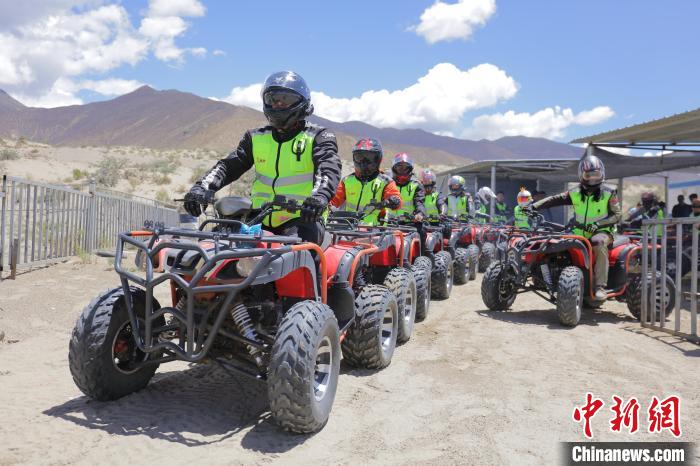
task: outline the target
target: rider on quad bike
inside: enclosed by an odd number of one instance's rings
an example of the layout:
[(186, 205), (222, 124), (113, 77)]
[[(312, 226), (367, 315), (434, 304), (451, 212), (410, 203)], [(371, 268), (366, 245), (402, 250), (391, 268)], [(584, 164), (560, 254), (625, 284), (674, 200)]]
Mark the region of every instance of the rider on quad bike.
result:
[[(650, 191), (642, 192), (641, 199), (642, 208), (636, 210), (628, 217), (627, 221), (629, 224), (630, 228), (638, 230), (641, 229), (642, 221), (648, 219), (663, 219), (664, 217), (663, 211), (660, 206), (656, 194)], [(656, 236), (661, 238), (663, 230), (663, 226), (659, 224), (656, 228)]]
[(600, 301), (607, 299), (606, 285), (608, 281), (608, 270), (609, 266), (608, 247), (612, 244), (616, 226), (620, 222), (622, 215), (619, 201), (616, 190), (603, 185), (605, 178), (605, 167), (601, 160), (593, 155), (587, 155), (580, 160), (578, 168), (579, 186), (573, 189), (560, 194), (548, 197), (531, 205), (525, 207), (525, 211), (544, 209), (557, 206), (572, 205), (574, 209), (576, 223), (573, 232), (590, 240), (595, 258), (594, 278), (595, 286), (595, 298)]
[(201, 205), (208, 205), (208, 191), (217, 191), (236, 180), (253, 166), (256, 176), (252, 189), (252, 209), (259, 209), (264, 203), (272, 201), (277, 194), (302, 203), (301, 210), (297, 212), (276, 211), (263, 220), (263, 224), (266, 230), (282, 235), (298, 235), (302, 240), (321, 244), (324, 234), (320, 220), (340, 181), (341, 167), (335, 135), (324, 128), (308, 123), (305, 119), (313, 113), (313, 106), (310, 101), (310, 91), (302, 76), (290, 71), (275, 72), (267, 78), (262, 88), (263, 111), (270, 125), (245, 132), (236, 150), (220, 161), (200, 179), (195, 183), (185, 197), (184, 207), (188, 213), (197, 217), (201, 214)]
[(425, 191), (422, 184), (413, 176), (413, 163), (407, 153), (401, 153), (394, 156), (392, 167), (393, 178), (400, 191), (402, 202), (402, 207), (396, 210), (397, 215), (407, 214), (413, 217), (413, 225), (419, 233), (421, 244), (421, 252), (425, 255), (425, 249), (426, 233), (423, 227), (423, 221), (426, 217), (425, 202)]
[(520, 229), (531, 229), (530, 217), (523, 211), (523, 207), (530, 205), (533, 201), (531, 193), (523, 187), (519, 192), (517, 198), (517, 204), (513, 211), (513, 217), (509, 220), (508, 224), (513, 225)]
[(445, 196), (436, 189), (436, 182), (437, 178), (434, 172), (429, 169), (424, 169), (420, 175), (420, 180), (423, 185), (425, 192), (425, 209), (428, 217), (437, 217), (444, 216), (447, 212), (447, 202)]
[[(391, 178), (380, 171), (380, 167), (383, 156), (383, 152), (380, 142), (371, 138), (364, 138), (357, 141), (353, 148), (354, 173), (344, 177), (338, 185), (334, 196), (330, 203), (334, 207), (347, 211), (357, 212), (369, 205), (372, 201), (381, 202), (384, 207), (393, 210), (399, 209), (402, 205), (401, 194), (395, 183)], [(374, 209), (362, 218), (361, 223), (365, 225), (374, 226), (379, 224), (381, 209)]]
[(491, 201), (496, 199), (496, 195), (494, 193), (491, 188), (485, 186), (480, 188), (477, 192), (477, 196), (476, 219), (478, 223), (488, 223), (490, 218), (490, 208), (489, 208)]
[(461, 176), (456, 175), (451, 177), (448, 182), (449, 193), (447, 197), (447, 214), (451, 217), (458, 218), (469, 215), (471, 210), (470, 200), (465, 190), (465, 179)]

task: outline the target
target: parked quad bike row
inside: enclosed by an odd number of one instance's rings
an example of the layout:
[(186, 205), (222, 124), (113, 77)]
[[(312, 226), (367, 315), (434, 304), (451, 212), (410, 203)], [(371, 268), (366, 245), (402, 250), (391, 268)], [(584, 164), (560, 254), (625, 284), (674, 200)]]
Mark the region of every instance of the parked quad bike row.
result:
[[(300, 205), (281, 196), (254, 211), (248, 199), (228, 197), (215, 202), (216, 216), (203, 222), (198, 230), (158, 227), (119, 234), (114, 263), (122, 285), (97, 296), (82, 312), (73, 331), (69, 347), (69, 366), (75, 382), (84, 394), (96, 400), (113, 400), (145, 388), (161, 363), (179, 360), (194, 363), (213, 363), (266, 383), (272, 419), (291, 432), (305, 433), (317, 431), (327, 422), (336, 392), (341, 356), (349, 366), (379, 370), (390, 364), (396, 344), (410, 340), (415, 322), (428, 318), (431, 299), (448, 299), (454, 283), (464, 284), (495, 257), (495, 246), (486, 243), (488, 227), (471, 225), (467, 219), (445, 223), (436, 217), (423, 224), (426, 234), (424, 251), (412, 218), (395, 217), (381, 227), (365, 226), (360, 221), (365, 213), (333, 212), (327, 220), (323, 245), (304, 243), (297, 237), (274, 235), (254, 227), (273, 211), (297, 211)], [(123, 265), (125, 246), (136, 248), (136, 269)], [(160, 303), (153, 294), (158, 286), (169, 287), (170, 303)], [(382, 206), (373, 203), (366, 208), (376, 209)]]
[[(595, 259), (590, 241), (585, 237), (573, 233), (574, 227), (581, 227), (572, 223), (566, 226), (544, 221), (541, 215), (532, 213), (532, 230), (504, 227), (497, 238), (498, 259), (489, 266), (483, 277), (481, 291), (483, 302), (491, 311), (504, 311), (511, 307), (519, 293), (532, 292), (555, 304), (558, 318), (561, 324), (572, 327), (579, 323), (584, 305), (593, 308), (601, 306), (604, 302), (595, 298), (593, 279)], [(615, 236), (608, 250), (609, 268), (606, 290), (608, 300), (614, 299), (626, 303), (631, 314), (637, 319), (641, 319), (643, 284), (642, 269), (642, 245), (641, 236), (630, 234)], [(647, 276), (647, 293), (655, 292), (655, 303), (666, 303), (662, 314), (660, 305), (646, 318), (657, 322), (666, 318), (675, 305), (675, 285), (669, 274), (663, 284), (661, 271)], [(650, 254), (656, 252), (649, 246)]]

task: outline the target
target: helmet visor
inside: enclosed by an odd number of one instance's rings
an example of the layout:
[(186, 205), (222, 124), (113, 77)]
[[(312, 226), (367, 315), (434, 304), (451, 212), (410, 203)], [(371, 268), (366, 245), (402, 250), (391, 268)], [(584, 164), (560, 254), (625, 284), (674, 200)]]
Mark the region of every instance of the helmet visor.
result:
[(594, 184), (602, 182), (603, 176), (602, 170), (598, 169), (594, 169), (596, 170), (592, 170), (582, 171), (581, 176), (582, 180), (590, 184)]
[(264, 105), (276, 110), (281, 110), (288, 109), (298, 104), (303, 99), (300, 95), (292, 91), (280, 89), (278, 90), (272, 90), (263, 94), (263, 99)]
[(392, 168), (395, 173), (399, 175), (409, 175), (412, 171), (412, 166), (409, 164), (404, 162), (400, 162), (400, 163), (395, 164)]
[(374, 163), (377, 161), (378, 155), (376, 152), (366, 151), (355, 151), (352, 153), (353, 157), (353, 161), (358, 164), (363, 164)]

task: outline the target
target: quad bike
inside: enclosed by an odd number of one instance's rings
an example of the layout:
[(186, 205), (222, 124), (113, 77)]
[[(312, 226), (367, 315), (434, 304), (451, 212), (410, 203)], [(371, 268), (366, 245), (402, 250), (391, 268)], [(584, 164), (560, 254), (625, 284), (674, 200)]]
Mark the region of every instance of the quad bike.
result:
[[(518, 294), (531, 291), (556, 305), (559, 321), (566, 326), (576, 326), (579, 322), (584, 304), (595, 307), (603, 303), (595, 299), (593, 287), (593, 275), (594, 257), (590, 241), (584, 237), (571, 233), (571, 228), (545, 221), (541, 215), (535, 214), (535, 233), (526, 237), (509, 238), (513, 253), (509, 252), (488, 268), (483, 278), (481, 292), (484, 304), (492, 311), (504, 311), (512, 305)], [(607, 286), (608, 298), (626, 302), (630, 313), (637, 319), (641, 319), (642, 288), (641, 263), (642, 244), (626, 236), (618, 236), (611, 245), (609, 253), (609, 276)], [(657, 310), (655, 319), (664, 318), (673, 308), (675, 296), (675, 286), (668, 276), (665, 283), (661, 284), (661, 274), (656, 272), (656, 298), (660, 303), (663, 292), (666, 305), (662, 317)], [(652, 282), (651, 274), (647, 279)]]
[(467, 248), (462, 247), (457, 244), (462, 229), (448, 218), (444, 216), (430, 216), (426, 219), (429, 225), (428, 231), (435, 231), (439, 228), (442, 235), (442, 249), (449, 252), (453, 261), (453, 283), (459, 285), (465, 284), (472, 278), (472, 271), (476, 272), (475, 268), (478, 255), (478, 249), (475, 257)]
[[(178, 360), (194, 363), (215, 363), (224, 368), (266, 382), (272, 420), (288, 431), (303, 433), (318, 431), (328, 420), (337, 388), (341, 351), (348, 364), (369, 368), (380, 369), (391, 363), (398, 330), (398, 304), (393, 293), (384, 285), (359, 283), (357, 270), (372, 248), (348, 246), (342, 255), (291, 236), (274, 235), (259, 229), (261, 220), (274, 211), (297, 211), (298, 203), (278, 196), (255, 211), (247, 198), (223, 198), (215, 203), (217, 218), (204, 221), (197, 231), (159, 226), (119, 234), (114, 264), (122, 285), (97, 296), (80, 314), (69, 344), (69, 365), (74, 381), (84, 394), (98, 400), (115, 400), (145, 387), (161, 363)], [(128, 245), (137, 249), (136, 270), (123, 266), (124, 248)], [(169, 288), (170, 302), (161, 304), (154, 296), (154, 289), (163, 284)]]
[[(420, 256), (415, 259), (414, 264), (430, 271), (431, 275), (431, 297), (435, 299), (448, 299), (451, 293), (453, 283), (454, 267), (452, 256), (444, 247), (443, 238), (442, 227), (435, 227), (423, 222), (423, 228), (426, 234), (425, 245), (425, 249)], [(386, 225), (390, 228), (413, 228), (414, 220), (412, 216), (407, 214), (393, 215), (386, 221)]]
[(461, 215), (454, 221), (451, 239), (454, 237), (454, 246), (467, 249), (470, 261), (470, 279), (475, 279), (477, 272), (483, 273), (486, 269), (496, 258), (496, 247), (494, 243), (495, 236), (489, 225), (478, 223), (474, 223), (472, 217), (468, 215)]
[[(686, 275), (693, 269), (692, 265), (693, 261), (692, 254), (692, 224), (686, 224), (681, 227), (680, 245), (681, 249), (680, 254), (680, 269), (681, 277)], [(673, 229), (668, 231), (666, 254), (666, 270), (668, 275), (675, 278), (678, 268), (678, 257), (677, 250), (679, 245), (677, 232), (675, 225)], [(642, 229), (628, 224), (623, 224), (622, 228), (623, 234), (632, 237), (642, 238), (643, 233)], [(695, 268), (700, 271), (700, 258)]]
[(369, 211), (383, 206), (374, 200), (371, 204), (356, 212), (336, 211), (329, 214), (326, 224), (326, 230), (331, 236), (331, 247), (326, 249), (326, 256), (330, 262), (343, 260), (346, 250), (351, 249), (367, 251), (362, 261), (358, 262), (354, 277), (355, 286), (360, 287), (369, 284), (382, 284), (392, 291), (398, 302), (399, 312), (397, 341), (402, 343), (410, 340), (419, 305), (424, 314), (429, 305), (428, 273), (420, 267), (412, 267), (409, 262), (405, 262), (404, 248), (406, 247), (405, 235), (402, 231), (385, 229), (381, 227), (362, 225), (361, 221)]

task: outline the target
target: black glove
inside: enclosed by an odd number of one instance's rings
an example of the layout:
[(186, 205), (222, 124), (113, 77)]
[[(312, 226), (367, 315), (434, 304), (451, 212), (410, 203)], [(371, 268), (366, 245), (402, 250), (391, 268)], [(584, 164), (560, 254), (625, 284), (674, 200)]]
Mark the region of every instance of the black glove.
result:
[(598, 231), (599, 227), (597, 223), (593, 222), (593, 223), (586, 224), (584, 227), (584, 231), (589, 234), (593, 235)]
[(201, 206), (207, 204), (207, 199), (208, 195), (206, 190), (199, 184), (195, 184), (185, 196), (184, 199), (184, 209), (191, 215), (198, 217), (202, 212)]
[(389, 198), (385, 199), (382, 203), (383, 207), (385, 207), (391, 209), (396, 209), (401, 203), (401, 199), (397, 196), (390, 196)]
[(537, 211), (532, 204), (527, 204), (523, 206), (522, 205), (521, 210), (522, 212), (527, 215), (533, 215)]
[(314, 223), (319, 221), (327, 205), (326, 201), (318, 197), (311, 196), (306, 198), (301, 207), (301, 220), (305, 223)]

